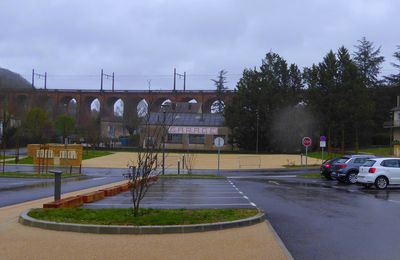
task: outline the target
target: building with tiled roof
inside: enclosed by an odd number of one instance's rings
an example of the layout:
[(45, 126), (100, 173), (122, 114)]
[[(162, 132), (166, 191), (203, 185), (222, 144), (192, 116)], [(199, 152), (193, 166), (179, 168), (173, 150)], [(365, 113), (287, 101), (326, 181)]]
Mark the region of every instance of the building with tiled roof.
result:
[[(201, 107), (201, 103), (177, 103), (166, 107), (160, 112), (151, 113), (144, 121), (141, 128), (141, 145), (144, 147), (153, 143), (160, 144), (165, 140), (165, 148), (177, 150), (218, 150), (214, 145), (214, 139), (220, 137), (224, 139), (225, 144), (220, 150), (230, 150), (232, 147), (228, 144), (229, 136), (231, 133), (229, 128), (225, 126), (224, 115), (216, 113), (202, 113)], [(162, 138), (165, 133), (165, 139)]]

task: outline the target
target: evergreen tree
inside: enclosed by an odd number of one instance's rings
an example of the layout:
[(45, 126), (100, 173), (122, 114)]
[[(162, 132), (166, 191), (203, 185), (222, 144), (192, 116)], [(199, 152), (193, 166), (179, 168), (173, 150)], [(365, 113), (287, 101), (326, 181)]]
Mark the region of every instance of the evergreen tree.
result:
[(331, 149), (332, 145), (336, 147), (336, 144), (331, 142), (336, 140), (334, 131), (341, 116), (337, 109), (336, 101), (337, 103), (338, 83), (338, 62), (335, 54), (333, 51), (329, 51), (320, 64), (314, 65), (310, 68), (305, 68), (303, 74), (304, 79), (307, 85), (306, 103), (317, 117), (320, 124), (321, 134), (327, 135), (328, 149)]
[(216, 79), (210, 79), (214, 82), (216, 89), (217, 95), (217, 99), (215, 103), (213, 105), (211, 109), (213, 112), (218, 113), (223, 113), (225, 105), (224, 104), (224, 95), (227, 88), (225, 85), (227, 83), (226, 78), (227, 71), (223, 70), (222, 69), (219, 73), (218, 78)]
[(287, 62), (276, 53), (269, 52), (263, 60), (259, 69), (246, 69), (243, 74), (237, 85), (235, 95), (232, 101), (225, 109), (225, 117), (227, 125), (232, 129), (233, 136), (239, 147), (250, 150), (255, 150), (256, 145), (257, 125), (258, 127), (258, 142), (260, 150), (274, 150), (274, 142), (272, 138), (271, 127), (274, 119), (274, 115), (281, 109), (288, 106), (292, 106), (299, 103), (302, 86), (301, 73), (295, 64), (288, 66)]
[[(391, 84), (396, 85), (400, 85), (400, 64), (396, 63), (391, 63), (395, 68), (399, 70), (397, 74), (391, 74), (390, 76), (386, 77), (385, 77), (388, 81)], [(399, 63), (400, 61), (400, 45), (397, 46), (397, 51), (393, 54), (393, 58), (394, 56)]]
[(384, 61), (384, 57), (380, 55), (380, 47), (375, 50), (374, 44), (364, 37), (360, 40), (358, 40), (359, 44), (355, 46), (356, 50), (353, 55), (354, 55), (354, 60), (361, 74), (363, 81), (364, 85), (370, 88), (376, 86), (381, 82), (378, 78), (381, 69), (381, 65)]

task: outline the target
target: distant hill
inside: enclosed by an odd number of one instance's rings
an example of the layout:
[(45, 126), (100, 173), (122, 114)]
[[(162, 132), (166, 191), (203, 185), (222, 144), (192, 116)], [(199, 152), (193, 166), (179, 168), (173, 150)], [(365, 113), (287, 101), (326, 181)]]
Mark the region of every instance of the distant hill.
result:
[(0, 67), (0, 89), (32, 89), (32, 87), (30, 83), (24, 78), (20, 75), (9, 70)]

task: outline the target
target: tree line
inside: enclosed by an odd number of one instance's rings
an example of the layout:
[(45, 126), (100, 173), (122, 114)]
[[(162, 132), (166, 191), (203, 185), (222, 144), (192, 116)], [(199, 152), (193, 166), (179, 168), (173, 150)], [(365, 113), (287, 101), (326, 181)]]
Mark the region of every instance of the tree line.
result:
[(232, 102), (226, 105), (224, 112), (226, 123), (232, 130), (232, 137), (230, 141), (241, 149), (255, 151), (257, 143), (259, 151), (280, 152), (293, 152), (301, 149), (301, 137), (306, 136), (312, 136), (315, 143), (321, 135), (327, 136), (328, 149), (338, 148), (342, 151), (350, 148), (358, 151), (359, 146), (378, 145), (388, 145), (391, 141), (391, 135), (389, 130), (383, 128), (384, 122), (392, 120), (391, 109), (396, 106), (396, 96), (400, 94), (400, 45), (394, 55), (398, 63), (392, 64), (398, 72), (387, 76), (381, 76), (381, 66), (385, 59), (381, 54), (381, 49), (364, 37), (358, 41), (353, 53), (343, 46), (335, 52), (331, 50), (323, 58), (321, 62), (305, 68), (301, 71), (296, 64), (290, 64), (278, 54), (273, 52), (267, 53), (259, 68), (245, 69), (241, 78), (237, 84)]

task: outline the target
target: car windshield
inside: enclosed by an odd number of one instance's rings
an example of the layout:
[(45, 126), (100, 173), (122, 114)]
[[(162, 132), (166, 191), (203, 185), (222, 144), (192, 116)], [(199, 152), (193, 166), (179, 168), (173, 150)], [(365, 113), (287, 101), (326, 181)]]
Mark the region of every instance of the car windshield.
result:
[(377, 161), (373, 160), (368, 160), (361, 166), (368, 167), (372, 167), (375, 163)]
[(346, 163), (349, 159), (350, 158), (344, 157), (340, 158), (336, 163)]

